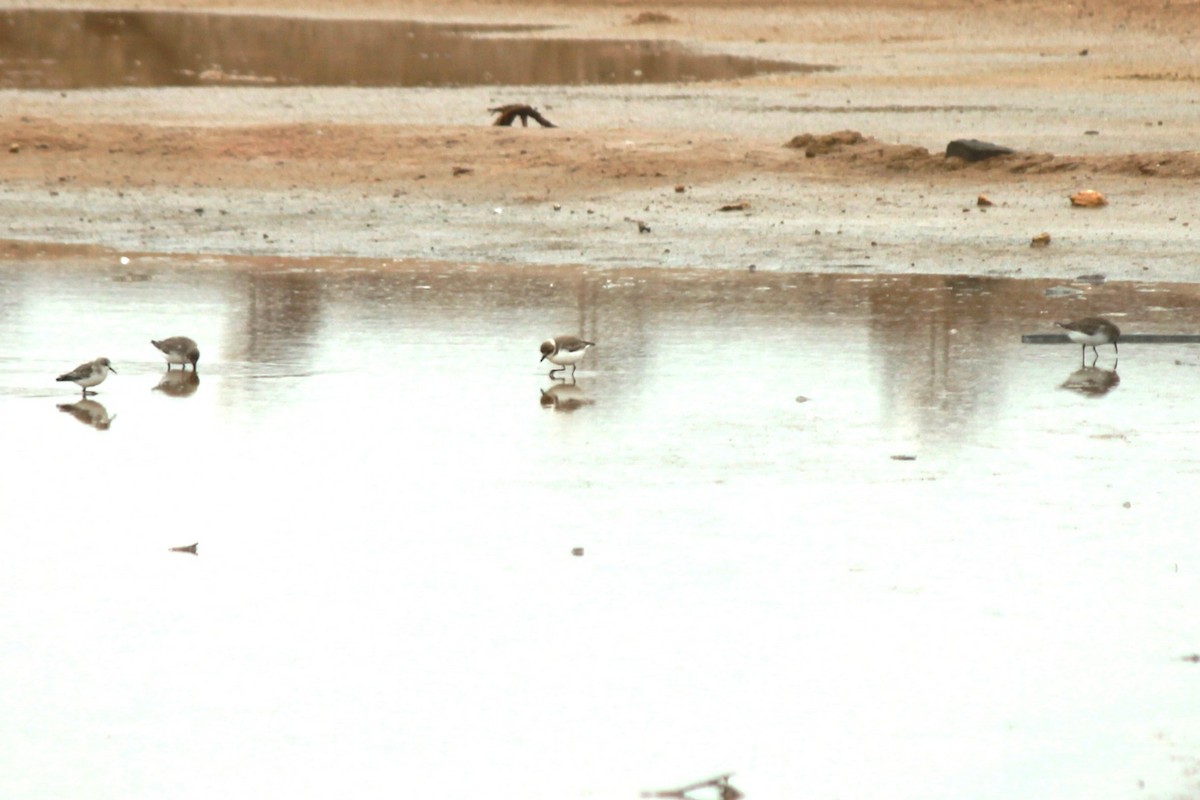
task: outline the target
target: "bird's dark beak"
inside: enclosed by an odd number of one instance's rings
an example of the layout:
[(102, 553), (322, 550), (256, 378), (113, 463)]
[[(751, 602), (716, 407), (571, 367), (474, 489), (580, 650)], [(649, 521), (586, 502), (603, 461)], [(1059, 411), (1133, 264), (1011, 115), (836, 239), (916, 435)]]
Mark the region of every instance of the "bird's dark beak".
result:
[(113, 367), (110, 365), (109, 367), (110, 371), (114, 373), (114, 374), (117, 373), (117, 370)]
[(547, 354), (543, 354), (539, 362), (543, 361), (547, 358)]

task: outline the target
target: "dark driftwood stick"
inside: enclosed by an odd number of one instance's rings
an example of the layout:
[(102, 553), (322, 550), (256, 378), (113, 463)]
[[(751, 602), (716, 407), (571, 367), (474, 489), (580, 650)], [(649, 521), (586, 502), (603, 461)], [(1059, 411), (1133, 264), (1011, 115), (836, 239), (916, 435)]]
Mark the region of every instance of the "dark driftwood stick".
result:
[[(1118, 340), (1119, 344), (1133, 343), (1146, 344), (1189, 343), (1200, 343), (1200, 334), (1122, 334)], [(1079, 344), (1071, 342), (1067, 335), (1055, 333), (1022, 334), (1022, 343), (1029, 344)]]
[(715, 787), (721, 789), (728, 787), (728, 782), (733, 773), (726, 773), (709, 779), (674, 789), (652, 792), (643, 792), (641, 797), (674, 798), (684, 798), (687, 792), (697, 789), (709, 787)]

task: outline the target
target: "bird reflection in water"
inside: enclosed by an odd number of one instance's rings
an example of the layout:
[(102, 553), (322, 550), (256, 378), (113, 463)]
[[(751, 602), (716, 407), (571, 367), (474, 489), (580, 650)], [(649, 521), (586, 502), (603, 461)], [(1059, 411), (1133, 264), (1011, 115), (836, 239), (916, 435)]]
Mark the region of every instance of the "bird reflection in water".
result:
[(558, 382), (549, 388), (541, 390), (540, 403), (544, 408), (552, 408), (556, 411), (572, 412), (584, 406), (592, 404), (594, 401), (588, 398), (580, 386), (572, 380), (568, 382)]
[(1088, 396), (1102, 396), (1118, 386), (1120, 382), (1114, 363), (1114, 369), (1097, 368), (1093, 362), (1093, 366), (1084, 366), (1071, 373), (1061, 387)]
[(174, 397), (189, 397), (197, 391), (200, 381), (197, 373), (193, 371), (168, 369), (153, 390), (162, 392), (167, 395)]
[(61, 411), (69, 413), (77, 420), (99, 430), (108, 430), (115, 415), (110, 415), (104, 405), (94, 400), (88, 399), (84, 399), (68, 404), (58, 404), (57, 408)]

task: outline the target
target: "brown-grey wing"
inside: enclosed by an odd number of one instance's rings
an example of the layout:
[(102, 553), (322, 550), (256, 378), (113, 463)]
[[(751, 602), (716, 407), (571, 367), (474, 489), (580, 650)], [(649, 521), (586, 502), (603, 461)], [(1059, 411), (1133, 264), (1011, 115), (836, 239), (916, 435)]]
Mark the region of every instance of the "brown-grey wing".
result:
[(83, 379), (88, 377), (92, 374), (93, 366), (91, 362), (87, 362), (78, 366), (74, 369), (58, 377), (57, 380), (62, 381), (73, 381)]
[(157, 347), (165, 352), (185, 352), (196, 344), (187, 337), (177, 336), (171, 337), (155, 343)]
[(574, 352), (584, 349), (588, 346), (594, 346), (594, 343), (586, 341), (574, 336), (560, 336), (555, 338), (559, 351)]

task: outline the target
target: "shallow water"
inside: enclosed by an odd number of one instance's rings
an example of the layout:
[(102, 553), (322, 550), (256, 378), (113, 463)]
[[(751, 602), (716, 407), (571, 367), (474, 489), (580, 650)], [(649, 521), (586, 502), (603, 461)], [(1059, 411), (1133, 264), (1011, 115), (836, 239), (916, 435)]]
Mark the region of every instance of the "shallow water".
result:
[[(0, 409), (6, 445), (0, 501), (0, 796), (30, 798), (395, 797), (629, 798), (729, 771), (747, 797), (973, 798), (1178, 796), (1198, 791), (1200, 667), (1182, 658), (1200, 649), (1200, 545), (1195, 536), (1200, 352), (1190, 345), (1123, 346), (1115, 380), (1111, 347), (1084, 373), (1074, 346), (1022, 346), (1020, 334), (1051, 330), (1051, 319), (1105, 313), (1131, 332), (1193, 332), (1194, 287), (1079, 284), (1080, 297), (1047, 299), (1047, 283), (923, 276), (903, 278), (552, 269), (473, 269), (371, 262), (194, 260), (178, 256), (98, 266), (77, 261), (6, 263), (0, 269)], [(572, 384), (550, 381), (537, 357), (541, 338), (576, 331), (597, 342)], [(102, 354), (119, 369), (78, 414), (58, 410), (79, 395), (53, 376)], [(197, 383), (167, 375), (148, 339), (177, 334), (193, 335), (202, 351)], [(198, 541), (198, 556), (168, 550)]]
[(671, 42), (529, 38), (532, 26), (443, 25), (392, 20), (331, 19), (181, 12), (20, 10), (0, 11), (0, 88), (65, 89), (125, 86), (295, 85), (304, 86), (421, 86), (630, 84), (721, 80), (779, 71), (811, 71), (827, 67), (695, 52)]

